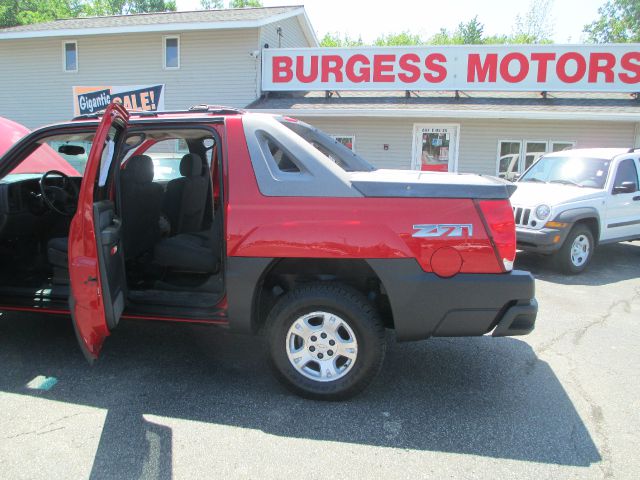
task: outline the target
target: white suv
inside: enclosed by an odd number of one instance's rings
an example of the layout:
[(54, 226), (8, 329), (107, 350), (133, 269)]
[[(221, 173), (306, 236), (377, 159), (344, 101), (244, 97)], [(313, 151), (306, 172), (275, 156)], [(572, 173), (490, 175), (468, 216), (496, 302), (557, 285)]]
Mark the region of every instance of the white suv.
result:
[(517, 189), (511, 198), (516, 224), (518, 248), (545, 254), (554, 254), (559, 267), (566, 273), (573, 274), (582, 272), (590, 261), (596, 246), (601, 244), (640, 239), (640, 152), (627, 149), (576, 149), (546, 154), (530, 167), (517, 181)]

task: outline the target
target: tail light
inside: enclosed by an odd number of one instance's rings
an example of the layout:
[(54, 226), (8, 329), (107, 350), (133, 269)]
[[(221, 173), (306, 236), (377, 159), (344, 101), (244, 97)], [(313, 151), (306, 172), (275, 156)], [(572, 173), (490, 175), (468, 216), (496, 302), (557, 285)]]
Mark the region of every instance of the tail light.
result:
[(512, 270), (516, 252), (516, 240), (515, 223), (512, 209), (509, 200), (482, 200), (478, 202), (488, 228), (488, 234), (492, 240), (497, 254), (507, 272)]

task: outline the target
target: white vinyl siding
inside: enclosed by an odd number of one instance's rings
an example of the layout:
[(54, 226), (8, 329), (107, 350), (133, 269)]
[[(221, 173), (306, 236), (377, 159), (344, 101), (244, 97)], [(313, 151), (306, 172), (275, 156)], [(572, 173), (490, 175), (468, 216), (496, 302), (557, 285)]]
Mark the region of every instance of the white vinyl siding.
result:
[[(300, 22), (301, 16), (286, 19), (282, 21), (271, 23), (260, 28), (260, 48), (264, 48), (264, 44), (268, 44), (270, 48), (278, 48), (279, 41), (282, 48), (307, 47), (314, 46), (309, 43), (303, 31)], [(282, 37), (279, 39), (277, 32), (279, 26), (282, 30)]]
[[(260, 52), (267, 44), (269, 48), (278, 48), (279, 43), (282, 48), (310, 47), (314, 47), (306, 37), (300, 23), (302, 17), (298, 16), (271, 23), (260, 28), (259, 40), (257, 48)], [(261, 95), (261, 58), (256, 58), (255, 61), (258, 71), (257, 83), (258, 89), (256, 97)], [(282, 30), (282, 36), (279, 38), (278, 31), (279, 26)]]
[[(575, 142), (576, 148), (611, 147), (630, 147), (634, 141), (635, 124), (627, 122), (551, 121), (471, 119), (455, 120), (460, 124), (459, 137), (458, 172), (466, 172), (496, 175), (496, 155), (499, 140), (522, 140), (545, 139), (550, 142), (563, 142), (569, 140)], [(296, 116), (293, 112), (291, 115), (315, 126), (329, 134), (338, 134), (351, 131), (358, 138), (358, 153), (379, 168), (391, 168), (410, 169), (412, 162), (413, 123), (451, 123), (452, 119), (427, 118), (421, 119), (392, 117), (388, 118), (337, 118)], [(384, 144), (389, 145), (389, 149), (385, 151)]]
[(258, 94), (258, 64), (248, 53), (256, 49), (259, 41), (259, 29), (252, 29), (185, 32), (180, 35), (180, 70), (164, 70), (162, 61), (162, 33), (152, 33), (87, 37), (82, 39), (82, 65), (77, 74), (69, 75), (60, 66), (60, 48), (65, 39), (0, 40), (0, 63), (3, 67), (0, 72), (0, 116), (6, 117), (33, 128), (49, 123), (69, 120), (73, 115), (72, 86), (92, 86), (165, 84), (165, 109), (184, 109), (196, 104), (204, 103), (243, 107), (256, 99)]

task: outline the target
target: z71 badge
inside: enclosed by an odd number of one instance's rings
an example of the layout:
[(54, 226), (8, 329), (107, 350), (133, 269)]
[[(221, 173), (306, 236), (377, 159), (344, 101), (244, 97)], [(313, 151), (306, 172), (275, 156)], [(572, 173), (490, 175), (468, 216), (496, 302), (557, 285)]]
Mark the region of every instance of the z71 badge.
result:
[(419, 224), (413, 225), (413, 229), (417, 231), (411, 236), (416, 238), (435, 237), (471, 237), (473, 233), (473, 226), (470, 224)]

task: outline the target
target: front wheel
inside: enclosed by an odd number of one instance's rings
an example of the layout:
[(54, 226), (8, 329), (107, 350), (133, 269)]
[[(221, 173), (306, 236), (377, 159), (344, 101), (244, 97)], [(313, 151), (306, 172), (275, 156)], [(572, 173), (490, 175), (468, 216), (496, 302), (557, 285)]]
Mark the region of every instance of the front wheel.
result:
[(280, 299), (271, 312), (267, 321), (269, 344), (270, 362), (278, 379), (287, 387), (303, 397), (321, 400), (342, 400), (354, 396), (369, 385), (381, 368), (385, 352), (385, 330), (374, 308), (361, 293), (346, 286), (320, 283), (295, 288)]
[(567, 274), (577, 274), (582, 272), (590, 262), (592, 257), (595, 246), (593, 235), (591, 231), (586, 225), (577, 224), (570, 232), (561, 248), (556, 254), (556, 260), (558, 265), (563, 272)]

